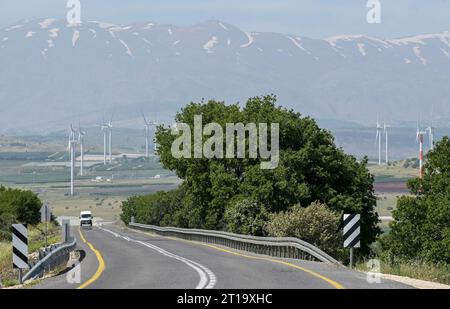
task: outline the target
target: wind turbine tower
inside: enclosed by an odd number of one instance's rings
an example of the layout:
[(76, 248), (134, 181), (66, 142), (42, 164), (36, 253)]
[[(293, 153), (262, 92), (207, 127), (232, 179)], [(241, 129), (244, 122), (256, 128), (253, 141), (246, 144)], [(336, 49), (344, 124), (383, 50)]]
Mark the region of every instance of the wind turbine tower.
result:
[(70, 195), (73, 196), (74, 194), (74, 179), (75, 159), (75, 147), (77, 143), (76, 133), (71, 123), (70, 128), (69, 141), (68, 145), (68, 149), (70, 153)]
[(389, 129), (391, 126), (386, 124), (384, 121), (383, 128), (385, 135), (385, 161), (386, 165), (389, 165), (389, 161), (388, 157), (389, 153), (389, 136), (388, 138)]
[(149, 156), (149, 130), (150, 126), (155, 126), (158, 124), (154, 121), (147, 121), (147, 120), (144, 114), (142, 112), (142, 116), (145, 124), (144, 126), (145, 132), (145, 148), (146, 158), (150, 157)]
[(433, 121), (434, 109), (434, 105), (432, 105), (431, 110), (431, 117), (430, 126), (427, 127), (426, 130), (428, 134), (429, 144), (429, 150), (434, 150), (434, 131), (435, 127), (433, 127)]
[(102, 123), (100, 126), (103, 133), (103, 159), (104, 165), (106, 165), (107, 147), (107, 138), (108, 124)]
[(108, 124), (109, 138), (109, 162), (111, 165), (112, 161), (112, 120), (110, 120)]
[(432, 122), (429, 127), (426, 128), (426, 132), (428, 133), (429, 144), (429, 148), (430, 150), (434, 150), (434, 134), (433, 132), (435, 128), (434, 129)]
[(79, 123), (78, 134), (78, 143), (80, 143), (80, 176), (83, 176), (84, 162), (84, 136), (86, 133), (81, 128), (80, 124)]
[(423, 145), (424, 135), (426, 135), (426, 131), (421, 131), (420, 129), (419, 122), (417, 126), (416, 137), (417, 142), (418, 140), (419, 146), (419, 177), (422, 178), (423, 176)]
[(382, 132), (383, 128), (380, 124), (378, 118), (377, 119), (377, 128), (376, 137), (376, 141), (378, 141), (378, 165), (381, 165), (381, 148)]

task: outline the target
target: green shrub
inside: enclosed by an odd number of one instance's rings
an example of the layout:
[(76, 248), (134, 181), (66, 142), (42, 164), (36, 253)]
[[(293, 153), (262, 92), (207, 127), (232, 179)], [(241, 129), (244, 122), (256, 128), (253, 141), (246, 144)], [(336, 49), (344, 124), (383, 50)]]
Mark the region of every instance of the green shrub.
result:
[(305, 208), (299, 206), (294, 206), (291, 210), (271, 215), (266, 228), (267, 233), (271, 236), (280, 237), (296, 237), (301, 239), (318, 247), (328, 253), (335, 256), (342, 251), (342, 234), (340, 230), (341, 214), (331, 210), (325, 205), (316, 202)]
[(242, 198), (237, 198), (232, 202), (230, 203), (225, 212), (225, 220), (227, 223), (227, 230), (234, 233), (242, 234), (260, 236), (264, 235), (265, 233), (264, 227), (269, 217), (269, 213), (262, 204), (250, 199)]
[(177, 216), (181, 207), (183, 195), (182, 189), (177, 189), (166, 192), (162, 191), (150, 195), (140, 196), (133, 196), (122, 202), (122, 210), (121, 219), (126, 225), (131, 221), (131, 217), (135, 217), (136, 222), (147, 224), (165, 226), (171, 225), (180, 226), (177, 220)]
[(5, 286), (3, 287), (10, 287), (18, 285), (19, 283), (18, 279), (8, 279), (4, 281), (1, 283)]

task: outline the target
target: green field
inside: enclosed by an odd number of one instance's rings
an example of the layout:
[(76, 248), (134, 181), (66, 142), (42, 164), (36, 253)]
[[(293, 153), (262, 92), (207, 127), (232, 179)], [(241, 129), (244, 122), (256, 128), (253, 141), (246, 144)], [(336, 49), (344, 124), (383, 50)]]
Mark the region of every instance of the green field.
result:
[[(392, 216), (392, 212), (396, 207), (397, 200), (400, 196), (409, 194), (405, 184), (408, 179), (415, 177), (417, 177), (418, 169), (411, 166), (410, 160), (404, 160), (393, 162), (389, 166), (383, 165), (371, 164), (368, 166), (369, 170), (375, 177), (375, 191), (377, 199), (377, 205), (376, 210), (379, 216)], [(389, 232), (389, 222), (381, 222), (379, 225), (383, 232)]]
[(400, 195), (401, 194), (389, 193), (378, 193), (377, 196), (377, 211), (380, 216), (391, 216), (393, 208), (394, 209), (395, 209), (397, 200)]
[(383, 165), (379, 165), (371, 164), (368, 166), (369, 170), (375, 177), (375, 182), (405, 181), (410, 178), (417, 177), (418, 173), (418, 169), (410, 166), (404, 167), (406, 161), (402, 160), (391, 163), (389, 166)]
[(110, 183), (95, 183), (89, 180), (78, 181), (76, 188), (76, 195), (72, 197), (68, 195), (70, 189), (68, 184), (61, 185), (61, 184), (56, 185), (48, 184), (45, 186), (37, 186), (31, 187), (35, 190), (40, 190), (39, 195), (42, 200), (48, 202), (54, 214), (58, 216), (78, 216), (81, 210), (91, 210), (94, 216), (107, 220), (118, 220), (121, 212), (121, 202), (128, 197), (132, 195), (141, 195), (163, 190), (168, 190), (176, 188), (181, 181), (175, 177), (168, 177), (157, 179), (121, 180), (114, 180)]
[[(180, 180), (172, 173), (164, 169), (160, 163), (154, 158), (120, 159), (114, 160), (112, 164), (105, 165), (98, 163), (84, 168), (84, 177), (77, 175), (75, 181), (75, 196), (70, 196), (70, 169), (62, 162), (48, 162), (47, 156), (40, 153), (0, 153), (0, 184), (7, 186), (31, 190), (38, 194), (42, 201), (47, 202), (56, 216), (78, 216), (81, 210), (92, 210), (95, 216), (108, 220), (118, 220), (121, 212), (121, 201), (132, 195), (141, 195), (163, 190), (169, 190), (175, 188), (180, 184)], [(24, 160), (30, 158), (35, 160)]]

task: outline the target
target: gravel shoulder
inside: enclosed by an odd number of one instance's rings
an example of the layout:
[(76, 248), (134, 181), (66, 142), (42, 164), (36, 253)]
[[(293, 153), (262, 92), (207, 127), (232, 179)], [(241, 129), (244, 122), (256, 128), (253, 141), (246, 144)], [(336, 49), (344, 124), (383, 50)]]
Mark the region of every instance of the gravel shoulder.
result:
[(399, 276), (395, 275), (387, 274), (381, 274), (382, 278), (385, 279), (399, 282), (408, 285), (412, 286), (419, 289), (450, 289), (450, 285), (447, 285), (439, 283), (422, 280)]

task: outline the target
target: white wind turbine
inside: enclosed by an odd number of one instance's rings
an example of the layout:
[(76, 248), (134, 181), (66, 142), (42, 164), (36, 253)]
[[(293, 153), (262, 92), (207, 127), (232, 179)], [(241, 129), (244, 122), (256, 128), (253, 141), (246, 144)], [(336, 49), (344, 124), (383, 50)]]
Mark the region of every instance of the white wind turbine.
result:
[(79, 122), (78, 133), (78, 142), (80, 145), (80, 176), (83, 176), (84, 162), (84, 135), (87, 133), (81, 129), (81, 126)]
[[(147, 121), (147, 120), (144, 114), (142, 112), (142, 116), (145, 124), (144, 126), (145, 132), (145, 146), (146, 156), (148, 159), (149, 155), (149, 130), (150, 126), (155, 126), (158, 124), (154, 121)], [(155, 140), (153, 141), (155, 142)], [(155, 147), (155, 143), (154, 144)]]
[(107, 127), (108, 125), (109, 137), (109, 162), (111, 165), (112, 161), (112, 126), (113, 128), (112, 123), (112, 119), (111, 119), (108, 124)]
[(378, 143), (378, 165), (381, 165), (381, 151), (382, 133), (383, 127), (380, 125), (378, 117), (377, 118), (377, 126), (376, 131), (377, 129), (376, 136), (376, 140)]
[(433, 127), (433, 111), (434, 109), (432, 105), (431, 116), (430, 126), (428, 126), (425, 130), (427, 131), (429, 140), (429, 150), (433, 150), (434, 148), (434, 133), (435, 127)]
[(103, 122), (100, 126), (103, 133), (103, 160), (105, 166), (106, 164), (107, 146), (107, 139), (108, 127), (109, 129), (108, 124)]
[(389, 165), (389, 161), (388, 157), (389, 151), (389, 139), (388, 137), (389, 129), (391, 126), (386, 124), (386, 123), (384, 120), (383, 128), (385, 135), (385, 161), (386, 165)]
[(426, 132), (428, 133), (429, 141), (429, 149), (432, 150), (434, 149), (434, 134), (433, 132), (435, 128), (434, 128), (431, 123), (431, 125), (430, 126), (426, 128)]
[(73, 196), (74, 194), (74, 179), (75, 159), (75, 147), (78, 141), (76, 137), (76, 132), (73, 128), (72, 123), (70, 126), (70, 132), (69, 136), (68, 149), (70, 153), (70, 179), (71, 177), (70, 184), (70, 195)]
[(419, 121), (417, 122), (416, 139), (419, 144), (419, 177), (422, 178), (423, 176), (423, 147), (424, 135), (426, 135), (426, 131), (421, 131), (420, 129), (420, 125)]

